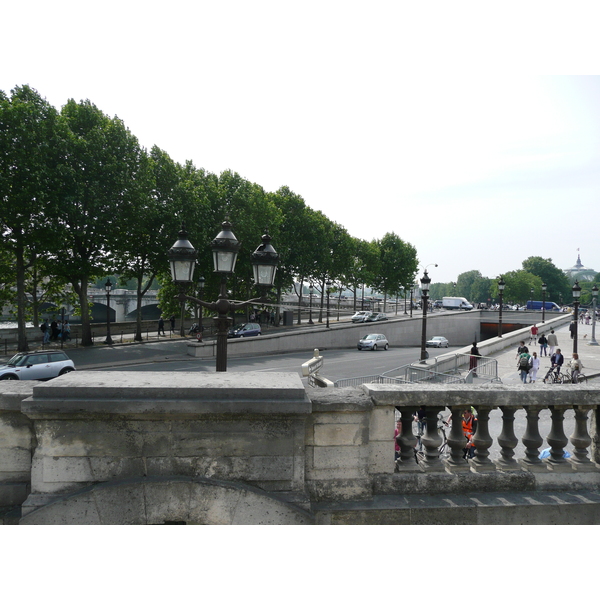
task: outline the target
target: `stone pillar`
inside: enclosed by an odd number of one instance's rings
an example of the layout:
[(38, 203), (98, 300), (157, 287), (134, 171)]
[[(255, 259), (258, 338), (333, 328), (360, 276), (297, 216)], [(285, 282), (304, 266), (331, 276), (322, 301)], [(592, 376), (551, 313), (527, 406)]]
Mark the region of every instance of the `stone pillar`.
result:
[(445, 462), (446, 470), (451, 473), (465, 472), (470, 470), (467, 460), (464, 457), (464, 451), (466, 440), (462, 426), (462, 415), (464, 411), (469, 406), (456, 406), (451, 408), (452, 417), (452, 421), (450, 433), (448, 436), (448, 445), (450, 448), (450, 456)]
[(472, 470), (479, 473), (484, 472), (492, 472), (496, 470), (495, 466), (489, 458), (489, 449), (492, 445), (493, 441), (489, 433), (489, 414), (492, 408), (484, 407), (477, 407), (477, 429), (473, 439), (475, 446), (475, 456), (470, 462)]
[(439, 448), (442, 441), (437, 429), (438, 421), (438, 413), (444, 409), (438, 405), (437, 407), (426, 407), (425, 409), (427, 426), (425, 435), (421, 438), (424, 448), (424, 460), (420, 465), (421, 469), (426, 472), (435, 472), (444, 470), (444, 466), (439, 457)]
[(525, 406), (527, 423), (526, 430), (522, 442), (526, 448), (525, 453), (525, 457), (518, 462), (529, 471), (547, 471), (547, 468), (539, 457), (540, 447), (544, 441), (539, 432), (539, 414), (542, 408), (538, 406)]
[(568, 440), (564, 432), (564, 428), (563, 424), (565, 411), (569, 407), (563, 406), (550, 406), (552, 424), (550, 433), (546, 439), (551, 448), (549, 458), (544, 460), (549, 470), (556, 471), (571, 471), (571, 466), (564, 457), (564, 449), (568, 442)]
[(569, 460), (573, 469), (577, 471), (598, 471), (597, 466), (592, 462), (588, 456), (588, 448), (591, 443), (591, 438), (588, 433), (587, 424), (588, 414), (592, 407), (590, 406), (574, 406), (575, 418), (575, 428), (570, 440), (575, 449), (573, 455)]
[(400, 448), (400, 456), (396, 462), (396, 469), (401, 472), (420, 471), (415, 459), (415, 447), (417, 440), (412, 431), (413, 415), (419, 409), (415, 405), (408, 407), (400, 407), (401, 414), (402, 432), (398, 440)]
[(518, 439), (514, 433), (514, 416), (519, 407), (506, 407), (501, 407), (503, 416), (502, 417), (503, 422), (501, 435), (498, 438), (498, 442), (501, 448), (500, 457), (496, 462), (497, 467), (504, 471), (511, 471), (520, 469), (518, 462), (514, 458), (514, 450), (518, 443)]

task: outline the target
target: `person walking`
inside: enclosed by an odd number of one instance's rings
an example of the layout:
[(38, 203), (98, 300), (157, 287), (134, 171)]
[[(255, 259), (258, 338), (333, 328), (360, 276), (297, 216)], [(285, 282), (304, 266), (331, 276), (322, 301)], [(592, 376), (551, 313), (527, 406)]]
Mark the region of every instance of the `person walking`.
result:
[(158, 336), (162, 335), (161, 334), (161, 332), (163, 336), (166, 336), (164, 328), (164, 320), (162, 316), (159, 318), (158, 325)]
[(542, 334), (539, 339), (538, 342), (540, 346), (540, 357), (545, 355), (547, 356), (548, 341), (544, 334)]
[(553, 330), (551, 330), (551, 331), (547, 338), (547, 342), (549, 347), (550, 355), (551, 357), (555, 352), (555, 350), (558, 345), (558, 342), (557, 337)]
[(527, 383), (528, 374), (532, 366), (532, 359), (527, 350), (518, 354), (517, 364), (517, 368), (519, 372), (520, 377), (523, 383)]
[(538, 329), (537, 325), (534, 324), (531, 328), (530, 333), (530, 343), (534, 345), (537, 343), (537, 338), (539, 329)]
[(517, 358), (523, 353), (528, 353), (528, 349), (524, 341), (521, 341), (517, 349)]
[(171, 315), (170, 320), (170, 325), (172, 335), (174, 332), (175, 334), (175, 324), (176, 320), (174, 315)]
[(536, 352), (533, 352), (532, 355), (530, 375), (529, 383), (535, 383), (537, 378), (537, 374), (540, 367), (540, 358), (538, 357)]
[(481, 355), (479, 350), (478, 350), (476, 341), (474, 341), (472, 347), (470, 351), (470, 363), (469, 370), (473, 373), (473, 377), (477, 377), (477, 366), (478, 360)]

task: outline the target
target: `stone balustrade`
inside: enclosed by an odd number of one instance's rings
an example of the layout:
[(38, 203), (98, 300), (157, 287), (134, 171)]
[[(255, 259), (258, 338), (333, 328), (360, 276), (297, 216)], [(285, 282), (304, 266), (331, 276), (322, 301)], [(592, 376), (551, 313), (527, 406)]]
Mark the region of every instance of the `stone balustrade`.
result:
[[(436, 385), (402, 386), (369, 383), (356, 389), (306, 389), (296, 374), (112, 373), (110, 381), (101, 373), (76, 372), (46, 383), (5, 382), (0, 391), (0, 509), (18, 506), (22, 523), (327, 523), (490, 522), (482, 508), (490, 494), (503, 494), (493, 507), (494, 522), (575, 522), (600, 523), (600, 477), (598, 444), (600, 388), (591, 383), (575, 386), (492, 386)], [(477, 410), (476, 456), (470, 461), (463, 460), (462, 410), (471, 406)], [(425, 405), (428, 430), (423, 438), (424, 458), (419, 464), (414, 458), (413, 412)], [(444, 409), (452, 413), (448, 458), (438, 457), (437, 414)], [(400, 458), (395, 461), (393, 439), (396, 411), (400, 412), (403, 425)], [(433, 522), (419, 516), (418, 509), (431, 500), (437, 502)], [(515, 513), (504, 506), (509, 492), (526, 504)], [(538, 419), (549, 412), (551, 427), (543, 437)], [(539, 451), (546, 443), (551, 448), (550, 458), (540, 461)], [(526, 420), (522, 435), (515, 432), (516, 419)], [(501, 415), (501, 433), (491, 433), (495, 426), (495, 415)], [(572, 434), (567, 438), (565, 417), (572, 421)], [(456, 509), (457, 497), (465, 506)], [(567, 446), (572, 456), (563, 457)]]

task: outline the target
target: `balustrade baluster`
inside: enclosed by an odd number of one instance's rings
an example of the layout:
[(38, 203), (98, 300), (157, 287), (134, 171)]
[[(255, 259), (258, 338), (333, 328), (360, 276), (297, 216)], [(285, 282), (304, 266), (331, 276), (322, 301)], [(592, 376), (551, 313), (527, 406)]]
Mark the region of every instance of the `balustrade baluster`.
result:
[(550, 433), (546, 439), (551, 448), (549, 458), (544, 460), (549, 470), (558, 471), (571, 471), (571, 466), (564, 457), (564, 449), (568, 442), (568, 440), (564, 432), (564, 428), (563, 423), (565, 410), (569, 407), (559, 406), (550, 406), (552, 424)]
[(489, 449), (492, 445), (493, 441), (489, 433), (489, 414), (492, 409), (485, 407), (476, 407), (477, 411), (477, 429), (473, 439), (475, 447), (475, 456), (470, 462), (471, 468), (476, 472), (489, 472), (497, 470), (494, 464), (489, 458)]
[(518, 443), (518, 439), (514, 432), (514, 427), (515, 413), (520, 407), (506, 407), (501, 407), (502, 415), (502, 431), (498, 438), (498, 442), (500, 446), (500, 457), (496, 462), (497, 467), (505, 471), (510, 470), (519, 470), (520, 466), (514, 458), (514, 450)]
[(547, 467), (539, 457), (540, 448), (543, 443), (543, 439), (539, 432), (539, 414), (542, 407), (534, 406), (525, 406), (527, 423), (525, 434), (521, 440), (526, 448), (525, 453), (525, 457), (519, 461), (521, 465), (532, 471), (547, 471)]
[(444, 407), (425, 407), (426, 421), (426, 432), (421, 440), (425, 450), (424, 453), (425, 458), (420, 464), (421, 469), (427, 472), (440, 471), (444, 471), (444, 466), (439, 457), (439, 450), (442, 440), (438, 432), (438, 413), (442, 411)]
[(588, 414), (592, 407), (590, 406), (574, 406), (575, 416), (575, 428), (570, 440), (574, 448), (573, 456), (569, 460), (574, 470), (579, 471), (598, 471), (598, 467), (590, 459), (588, 455), (588, 448), (591, 443), (591, 438), (589, 434), (587, 426)]
[(462, 416), (465, 409), (470, 408), (466, 406), (451, 407), (452, 418), (451, 429), (448, 438), (448, 445), (450, 448), (450, 457), (444, 461), (447, 470), (451, 473), (469, 471), (470, 469), (468, 463), (464, 457), (464, 450), (466, 443), (466, 439), (463, 431), (462, 422)]
[(413, 433), (412, 426), (413, 420), (413, 416), (417, 411), (419, 407), (400, 407), (401, 414), (402, 432), (398, 440), (400, 448), (400, 455), (396, 462), (397, 469), (403, 472), (420, 470), (415, 459), (415, 447), (417, 440)]

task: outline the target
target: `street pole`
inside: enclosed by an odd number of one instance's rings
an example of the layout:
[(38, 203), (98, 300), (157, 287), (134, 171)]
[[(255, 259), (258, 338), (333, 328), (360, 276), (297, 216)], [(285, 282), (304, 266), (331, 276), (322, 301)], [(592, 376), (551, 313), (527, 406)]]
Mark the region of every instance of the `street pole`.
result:
[(578, 352), (577, 342), (578, 334), (578, 310), (580, 302), (579, 300), (581, 292), (581, 288), (578, 284), (578, 281), (576, 281), (572, 288), (573, 297), (574, 301), (574, 319), (573, 342), (573, 354)]
[(598, 288), (595, 284), (592, 289), (593, 303), (593, 309), (592, 332), (592, 337), (590, 343), (587, 345), (597, 346), (598, 343), (595, 338), (596, 313), (597, 300), (598, 292)]
[(498, 337), (501, 338), (502, 336), (502, 320), (503, 298), (503, 292), (505, 287), (505, 283), (502, 276), (498, 282), (499, 296), (500, 301), (499, 304), (499, 312), (498, 333)]
[(545, 300), (546, 296), (547, 284), (543, 283), (542, 284), (542, 323), (545, 323)]
[(111, 337), (110, 326), (110, 292), (112, 288), (112, 284), (110, 280), (111, 279), (107, 279), (105, 286), (107, 298), (107, 335), (104, 343), (107, 344), (112, 345), (113, 341)]

